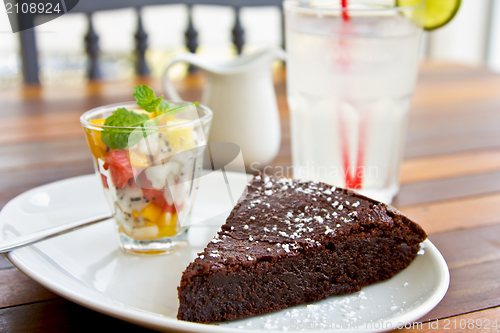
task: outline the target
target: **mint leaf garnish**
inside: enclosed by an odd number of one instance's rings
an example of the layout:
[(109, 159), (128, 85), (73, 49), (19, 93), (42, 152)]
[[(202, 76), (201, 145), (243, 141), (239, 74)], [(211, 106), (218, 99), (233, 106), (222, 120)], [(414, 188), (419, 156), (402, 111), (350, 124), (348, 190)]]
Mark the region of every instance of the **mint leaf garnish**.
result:
[(143, 84), (138, 86), (134, 87), (134, 93), (133, 95), (137, 102), (138, 106), (148, 112), (155, 112), (159, 115), (174, 115), (182, 111), (189, 106), (194, 105), (199, 105), (199, 103), (195, 103), (177, 106), (171, 107), (169, 103), (163, 100), (163, 95), (157, 98), (152, 88)]
[(157, 98), (152, 89), (145, 85), (135, 86), (133, 96), (137, 101), (137, 105), (148, 112), (155, 112), (157, 117), (151, 119), (147, 114), (143, 114), (128, 110), (125, 108), (120, 108), (113, 112), (113, 114), (106, 119), (104, 125), (110, 127), (105, 127), (101, 134), (101, 139), (110, 149), (122, 149), (133, 146), (143, 139), (157, 130), (150, 128), (157, 126), (161, 117), (175, 115), (194, 105), (196, 106), (200, 103), (194, 103), (172, 106), (164, 100), (162, 96)]
[(133, 127), (137, 126), (141, 123), (150, 119), (147, 114), (140, 114), (133, 111), (128, 110), (125, 108), (120, 108), (114, 111), (112, 115), (106, 118), (104, 125), (109, 126), (129, 127)]
[[(121, 127), (136, 127), (151, 119), (145, 114), (141, 114), (128, 110), (125, 108), (119, 108), (110, 116), (106, 118), (104, 125), (106, 126)], [(120, 128), (113, 128), (107, 127), (102, 130), (101, 139), (110, 149), (124, 149), (131, 143), (129, 137), (134, 129)], [(134, 136), (134, 141), (139, 142), (142, 137)]]
[(162, 100), (159, 105), (158, 108), (159, 111), (162, 112), (166, 111), (170, 106), (166, 101)]
[(168, 116), (175, 115), (183, 111), (189, 107), (192, 106), (198, 106), (199, 104), (198, 102), (194, 102), (194, 103), (187, 104), (175, 106), (170, 107), (162, 112), (161, 116)]
[(153, 90), (149, 87), (145, 85), (142, 85), (134, 87), (134, 93), (133, 95), (137, 102), (138, 106), (148, 112), (156, 112), (161, 113), (167, 109), (168, 109), (169, 105), (166, 101), (163, 101), (163, 95), (157, 98)]

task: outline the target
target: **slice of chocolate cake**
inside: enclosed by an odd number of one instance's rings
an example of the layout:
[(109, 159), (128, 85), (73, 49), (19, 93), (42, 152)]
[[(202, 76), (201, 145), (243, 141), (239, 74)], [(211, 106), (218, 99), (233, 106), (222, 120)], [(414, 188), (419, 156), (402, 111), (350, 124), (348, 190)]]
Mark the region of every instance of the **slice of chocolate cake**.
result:
[(248, 194), (239, 201), (218, 234), (184, 272), (178, 289), (180, 304), (177, 319), (203, 323), (236, 319), (279, 310), (303, 303), (321, 300), (333, 295), (359, 291), (363, 286), (387, 279), (408, 266), (419, 250), (419, 245), (427, 236), (420, 226), (393, 208), (350, 191), (315, 182), (305, 182), (282, 178), (256, 176), (248, 186)]

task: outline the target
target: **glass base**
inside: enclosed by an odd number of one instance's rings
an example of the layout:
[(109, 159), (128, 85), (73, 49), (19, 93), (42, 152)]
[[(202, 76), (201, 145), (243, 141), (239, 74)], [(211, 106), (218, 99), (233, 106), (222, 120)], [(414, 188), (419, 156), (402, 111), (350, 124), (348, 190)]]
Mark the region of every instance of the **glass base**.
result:
[(373, 199), (384, 203), (390, 205), (392, 202), (394, 197), (397, 193), (400, 187), (396, 186), (392, 186), (392, 187), (384, 189), (368, 189), (354, 190), (360, 194)]
[(150, 240), (138, 240), (134, 239), (123, 233), (118, 233), (119, 243), (121, 249), (125, 252), (135, 254), (146, 255), (150, 255), (167, 254), (175, 251), (188, 244), (187, 239), (187, 228), (185, 231), (175, 236), (160, 239)]

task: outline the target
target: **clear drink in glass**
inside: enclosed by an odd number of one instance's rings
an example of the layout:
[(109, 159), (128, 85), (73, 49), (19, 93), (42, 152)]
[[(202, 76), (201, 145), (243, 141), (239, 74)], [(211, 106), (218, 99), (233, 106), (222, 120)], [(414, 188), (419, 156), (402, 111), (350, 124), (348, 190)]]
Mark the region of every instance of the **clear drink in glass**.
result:
[(351, 188), (379, 200), (390, 203), (399, 188), (399, 170), (402, 157), (409, 110), (417, 76), (419, 42), (422, 31), (418, 18), (421, 18), (421, 6), (400, 8), (373, 1), (351, 1), (344, 11), (341, 1), (309, 1), (285, 0), (287, 63), (287, 85), (291, 124), (291, 134), (293, 169), (295, 177), (324, 182), (337, 186)]

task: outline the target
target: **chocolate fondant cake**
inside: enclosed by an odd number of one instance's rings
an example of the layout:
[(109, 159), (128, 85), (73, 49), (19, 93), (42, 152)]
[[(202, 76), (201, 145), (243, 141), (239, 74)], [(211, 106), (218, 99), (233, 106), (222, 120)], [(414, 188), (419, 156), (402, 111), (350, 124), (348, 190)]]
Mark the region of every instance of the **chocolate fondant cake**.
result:
[(303, 303), (321, 300), (333, 295), (359, 291), (363, 286), (387, 279), (408, 266), (419, 250), (419, 245), (427, 236), (420, 226), (392, 207), (352, 192), (316, 182), (309, 182), (258, 175), (248, 186), (248, 192), (234, 208), (221, 230), (184, 272), (178, 289), (180, 304), (177, 319), (203, 323), (236, 319), (279, 310)]

